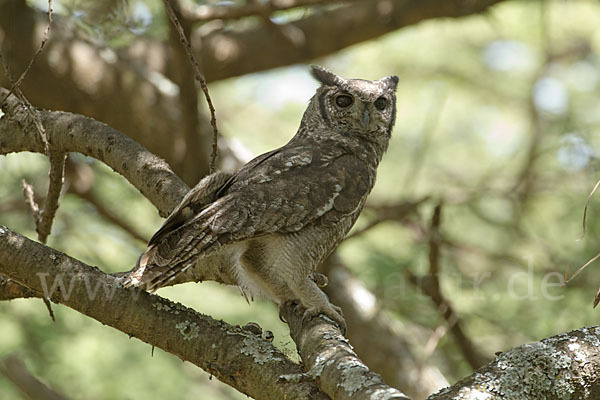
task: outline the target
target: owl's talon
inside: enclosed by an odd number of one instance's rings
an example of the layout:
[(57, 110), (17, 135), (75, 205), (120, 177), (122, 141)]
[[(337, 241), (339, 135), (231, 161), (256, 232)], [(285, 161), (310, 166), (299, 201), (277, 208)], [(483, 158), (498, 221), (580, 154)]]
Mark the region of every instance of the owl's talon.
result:
[(286, 307), (291, 307), (296, 313), (298, 310), (299, 304), (297, 301), (293, 300), (287, 300), (278, 305), (279, 318), (282, 322), (287, 324), (287, 322), (283, 316), (283, 309)]
[(326, 316), (338, 325), (344, 336), (346, 334), (347, 326), (340, 307), (330, 304), (329, 309), (322, 309), (315, 307), (307, 309), (304, 313), (302, 317), (302, 323), (303, 325), (319, 315), (322, 314)]
[(316, 273), (316, 272), (312, 274), (311, 278), (316, 285), (320, 288), (326, 287), (328, 284), (328, 278), (324, 274)]

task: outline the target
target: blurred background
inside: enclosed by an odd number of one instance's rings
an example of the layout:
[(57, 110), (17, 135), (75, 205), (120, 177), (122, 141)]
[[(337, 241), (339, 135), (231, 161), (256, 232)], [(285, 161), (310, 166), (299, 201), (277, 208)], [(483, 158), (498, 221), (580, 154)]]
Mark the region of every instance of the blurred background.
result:
[[(597, 322), (599, 313), (591, 307), (600, 282), (595, 263), (563, 287), (564, 279), (600, 251), (600, 195), (590, 199), (585, 237), (581, 241), (584, 204), (600, 175), (600, 4), (596, 1), (324, 1), (223, 1), (173, 1), (206, 74), (221, 130), (219, 168), (233, 169), (258, 154), (285, 144), (295, 133), (306, 105), (317, 86), (309, 74), (308, 64), (320, 64), (343, 76), (376, 79), (392, 74), (399, 75), (397, 121), (390, 147), (380, 167), (377, 184), (358, 223), (323, 271), (330, 275), (329, 297), (343, 308), (349, 323), (348, 337), (366, 363), (391, 383), (418, 399), (469, 374), (492, 358), (495, 352)], [(208, 172), (211, 133), (206, 106), (195, 88), (193, 72), (158, 0), (103, 1), (55, 0), (50, 39), (23, 82), (23, 91), (34, 106), (89, 115), (124, 132), (166, 160), (190, 186)], [(194, 366), (99, 323), (65, 307), (54, 304), (55, 324), (40, 299), (18, 299), (0, 302), (0, 360), (22, 360), (30, 373), (67, 398), (104, 399), (180, 398), (225, 399), (247, 398)], [(106, 272), (129, 270), (162, 220), (152, 205), (118, 174), (91, 158), (73, 153), (68, 160), (65, 193), (47, 244)], [(237, 289), (204, 282), (161, 289), (159, 294), (235, 325), (254, 321), (275, 334), (274, 343), (295, 358), (295, 347), (273, 304), (264, 300), (247, 304)], [(48, 161), (43, 155), (24, 153), (0, 157), (0, 224), (36, 239), (34, 220), (22, 196), (21, 179), (28, 180), (42, 199), (48, 186)], [(16, 76), (23, 70), (40, 43), (47, 21), (45, 1), (0, 0), (0, 48)], [(0, 372), (0, 399), (19, 398), (19, 389)], [(7, 87), (7, 77), (0, 73), (0, 85)]]

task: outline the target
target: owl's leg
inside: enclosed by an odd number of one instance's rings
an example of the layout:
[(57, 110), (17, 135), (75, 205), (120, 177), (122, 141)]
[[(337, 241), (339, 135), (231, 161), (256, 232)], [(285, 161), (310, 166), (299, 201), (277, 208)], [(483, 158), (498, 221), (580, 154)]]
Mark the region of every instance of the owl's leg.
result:
[(338, 324), (338, 325), (345, 334), (346, 330), (346, 325), (341, 308), (330, 303), (329, 299), (326, 295), (317, 285), (311, 277), (307, 277), (298, 285), (291, 288), (294, 294), (305, 309), (303, 316), (303, 320), (308, 320), (320, 314), (324, 314)]

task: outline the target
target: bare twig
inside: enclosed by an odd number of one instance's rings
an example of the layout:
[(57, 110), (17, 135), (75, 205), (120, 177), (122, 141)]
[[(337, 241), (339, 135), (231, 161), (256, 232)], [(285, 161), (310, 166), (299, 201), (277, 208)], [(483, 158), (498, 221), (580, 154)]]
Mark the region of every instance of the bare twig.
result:
[(585, 203), (583, 218), (582, 225), (583, 225), (583, 229), (581, 237), (577, 240), (579, 241), (583, 239), (585, 235), (586, 231), (586, 221), (588, 206), (591, 199), (597, 190), (600, 185), (600, 180), (598, 180), (592, 190), (589, 194)]
[(58, 201), (61, 191), (64, 173), (65, 153), (58, 153), (50, 151), (50, 145), (47, 138), (46, 131), (42, 123), (39, 113), (30, 103), (20, 89), (20, 85), (23, 80), (31, 68), (36, 58), (42, 51), (49, 38), (49, 33), (52, 22), (52, 0), (48, 0), (48, 8), (47, 12), (48, 24), (44, 32), (44, 36), (37, 51), (32, 57), (28, 65), (15, 82), (8, 64), (0, 52), (0, 58), (7, 76), (12, 85), (4, 97), (0, 104), (4, 104), (13, 91), (17, 98), (21, 100), (22, 105), (30, 116), (43, 141), (46, 153), (49, 158), (50, 164), (48, 193), (45, 199), (44, 207), (41, 211), (33, 199), (33, 191), (31, 186), (23, 182), (27, 200), (34, 212), (34, 216), (36, 223), (36, 230), (40, 241), (46, 243), (48, 235), (50, 234), (53, 221), (58, 205)]
[(12, 92), (15, 96), (15, 97), (21, 101), (21, 105), (26, 111), (28, 115), (32, 120), (41, 137), (44, 144), (45, 153), (48, 154), (49, 150), (49, 144), (45, 132), (45, 130), (37, 114), (37, 112), (24, 95), (19, 87), (15, 85), (14, 79), (10, 68), (1, 51), (0, 52), (0, 63), (2, 63), (5, 73), (11, 85), (11, 90), (7, 91), (4, 97), (0, 103), (0, 105), (4, 105), (8, 99)]
[(215, 111), (204, 76), (200, 71), (199, 63), (197, 61), (193, 53), (189, 42), (185, 35), (185, 33), (171, 5), (168, 0), (163, 0), (168, 16), (178, 33), (182, 44), (195, 71), (195, 78), (199, 83), (206, 99), (211, 115), (211, 123), (213, 130), (213, 137), (210, 170), (210, 174), (216, 171), (216, 161), (218, 150), (218, 131)]
[(56, 322), (55, 316), (50, 302), (48, 298), (44, 297), (42, 297), (42, 299), (46, 307), (50, 317), (54, 323), (55, 322)]
[(0, 372), (18, 388), (24, 396), (24, 398), (33, 399), (56, 400), (66, 400), (67, 398), (61, 394), (58, 393), (48, 387), (29, 372), (23, 361), (14, 354), (3, 359), (0, 363)]
[(142, 235), (137, 230), (115, 215), (102, 204), (91, 191), (80, 191), (71, 187), (70, 189), (72, 192), (86, 201), (98, 212), (98, 214), (109, 222), (120, 228), (135, 239), (147, 244), (149, 238)]
[(30, 207), (32, 211), (37, 228), (38, 223), (40, 216), (40, 210), (39, 206), (35, 200), (34, 195), (33, 189), (32, 185), (27, 182), (24, 178), (21, 182), (23, 189), (26, 202)]
[(53, 222), (59, 203), (59, 199), (62, 189), (64, 178), (64, 172), (66, 156), (66, 153), (62, 152), (57, 152), (51, 151), (49, 156), (50, 160), (49, 183), (48, 192), (44, 202), (44, 205), (37, 228), (39, 239), (42, 243), (46, 243), (47, 238), (50, 234)]
[(440, 254), (440, 238), (439, 229), (441, 222), (441, 203), (434, 210), (431, 222), (429, 241), (429, 261), (430, 273), (425, 277), (420, 277), (407, 270), (407, 277), (410, 282), (418, 288), (431, 299), (446, 322), (465, 358), (474, 370), (485, 364), (485, 359), (480, 353), (470, 339), (464, 332), (461, 326), (460, 321), (450, 302), (442, 294), (439, 280), (440, 270), (439, 262)]
[(48, 24), (44, 32), (44, 35), (39, 47), (36, 52), (31, 58), (28, 65), (19, 77), (16, 82), (12, 83), (12, 86), (9, 90), (9, 95), (14, 88), (18, 88), (25, 77), (31, 68), (34, 62), (38, 56), (42, 51), (45, 45), (49, 39), (49, 35), (50, 29), (52, 22), (52, 0), (48, 0), (48, 7), (47, 12)]
[(562, 285), (563, 286), (565, 285), (574, 278), (578, 275), (587, 267), (599, 258), (600, 258), (600, 253), (597, 254), (597, 255), (592, 258), (588, 261), (575, 272), (574, 274), (567, 278), (566, 273), (565, 274), (565, 279)]
[(368, 204), (365, 207), (366, 210), (371, 210), (375, 212), (375, 217), (364, 226), (357, 229), (346, 237), (346, 240), (357, 237), (383, 222), (392, 221), (402, 222), (410, 215), (416, 212), (420, 205), (429, 199), (429, 195), (420, 199), (412, 201), (405, 201), (398, 204), (386, 205), (372, 205)]

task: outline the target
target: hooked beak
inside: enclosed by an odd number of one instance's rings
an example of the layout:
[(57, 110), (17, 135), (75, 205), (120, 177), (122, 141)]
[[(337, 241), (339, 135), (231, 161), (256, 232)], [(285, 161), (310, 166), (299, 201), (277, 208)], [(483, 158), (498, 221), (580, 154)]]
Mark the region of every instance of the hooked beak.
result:
[(370, 112), (367, 106), (365, 106), (362, 117), (361, 122), (363, 128), (366, 129), (368, 128), (371, 119)]

